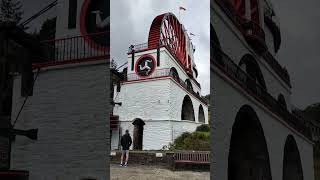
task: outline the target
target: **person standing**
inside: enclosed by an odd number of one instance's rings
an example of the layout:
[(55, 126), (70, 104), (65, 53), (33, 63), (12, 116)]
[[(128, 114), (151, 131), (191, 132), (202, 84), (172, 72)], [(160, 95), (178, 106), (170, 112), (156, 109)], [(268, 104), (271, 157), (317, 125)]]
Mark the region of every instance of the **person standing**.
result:
[[(120, 166), (125, 166), (126, 168), (128, 160), (129, 156), (129, 149), (132, 143), (132, 140), (128, 130), (126, 130), (124, 135), (121, 138), (121, 144), (122, 148), (121, 161)], [(125, 162), (123, 165), (124, 154), (125, 156)]]

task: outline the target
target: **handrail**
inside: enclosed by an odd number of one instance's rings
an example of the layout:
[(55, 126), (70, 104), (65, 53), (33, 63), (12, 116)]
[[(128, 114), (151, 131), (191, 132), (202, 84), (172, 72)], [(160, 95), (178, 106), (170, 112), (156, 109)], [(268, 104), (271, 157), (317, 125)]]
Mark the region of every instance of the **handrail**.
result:
[[(109, 32), (102, 32), (98, 33), (89, 34), (84, 36), (77, 36), (58, 39), (43, 41), (41, 43), (38, 57), (32, 62), (34, 62), (33, 66), (45, 66), (49, 64), (58, 64), (64, 62), (78, 61), (80, 60), (101, 59), (106, 58), (109, 54), (109, 47), (103, 46), (104, 41), (108, 41)], [(96, 40), (102, 44), (95, 43), (91, 40)]]
[(170, 73), (170, 69), (168, 68), (164, 68), (162, 69), (158, 69), (153, 72), (150, 76), (146, 77), (141, 77), (134, 73), (128, 74), (127, 76), (127, 80), (125, 81), (129, 82), (131, 81), (146, 80), (156, 78), (166, 77), (170, 77), (171, 78), (186, 90), (198, 99), (203, 103), (206, 105), (207, 105), (207, 103), (204, 98), (203, 99), (200, 95), (193, 91), (193, 89), (188, 88), (187, 84), (179, 77), (175, 76), (175, 75)]
[(240, 86), (248, 92), (254, 95), (253, 97), (257, 99), (258, 101), (280, 117), (287, 123), (296, 130), (305, 136), (310, 139), (311, 135), (309, 130), (300, 118), (291, 113), (284, 107), (274, 98), (261, 86), (254, 81), (254, 79), (245, 72), (227, 55), (218, 48), (217, 48), (210, 58), (213, 63), (227, 75), (232, 79), (237, 82)]
[[(269, 51), (264, 52), (262, 55), (266, 61), (280, 78), (290, 87), (291, 87), (290, 79), (289, 75), (273, 56)], [(232, 9), (231, 5), (228, 1), (222, 0), (215, 0), (219, 6), (232, 21), (240, 30), (242, 34), (243, 32), (243, 27), (242, 27), (244, 20), (238, 13), (233, 10)]]

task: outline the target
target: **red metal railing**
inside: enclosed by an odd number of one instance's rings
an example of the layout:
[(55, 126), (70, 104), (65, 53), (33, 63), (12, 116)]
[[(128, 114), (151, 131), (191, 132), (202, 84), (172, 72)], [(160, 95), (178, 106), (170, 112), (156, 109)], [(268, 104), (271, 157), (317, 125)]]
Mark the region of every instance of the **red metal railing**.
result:
[(100, 32), (102, 33), (89, 34), (85, 36), (78, 36), (60, 39), (50, 40), (41, 42), (41, 45), (39, 53), (39, 58), (34, 61), (33, 65), (34, 67), (55, 65), (75, 62), (93, 60), (103, 59), (107, 59), (109, 55), (109, 32)]
[(174, 74), (169, 73), (171, 72), (170, 69), (166, 68), (162, 69), (158, 69), (154, 71), (151, 75), (147, 77), (143, 77), (139, 76), (138, 75), (134, 73), (130, 74), (127, 75), (127, 82), (130, 81), (128, 82), (132, 81), (145, 80), (157, 78), (162, 78), (169, 77), (173, 79), (181, 86), (191, 94), (194, 96), (203, 103), (207, 105), (207, 103), (204, 98), (201, 97), (200, 94), (197, 93), (192, 89), (188, 87), (187, 83), (180, 78)]

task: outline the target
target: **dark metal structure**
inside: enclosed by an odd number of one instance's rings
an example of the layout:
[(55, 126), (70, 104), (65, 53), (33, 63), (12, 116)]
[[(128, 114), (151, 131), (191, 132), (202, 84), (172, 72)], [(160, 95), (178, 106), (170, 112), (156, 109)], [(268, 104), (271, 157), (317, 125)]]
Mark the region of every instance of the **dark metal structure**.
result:
[[(24, 171), (10, 171), (10, 164), (11, 142), (15, 140), (15, 135), (20, 135), (25, 136), (33, 140), (37, 140), (37, 129), (26, 130), (16, 129), (14, 127), (14, 122), (12, 125), (11, 116), (13, 81), (13, 74), (18, 73), (22, 74), (21, 89), (21, 95), (26, 97), (25, 102), (30, 94), (32, 94), (32, 90), (34, 82), (31, 61), (38, 53), (34, 53), (39, 50), (39, 44), (33, 37), (27, 34), (19, 27), (9, 22), (1, 23), (0, 25), (0, 90), (1, 94), (0, 99), (0, 141), (1, 147), (0, 151), (1, 156), (0, 163), (0, 179), (8, 178), (13, 179), (28, 179), (28, 172)], [(18, 119), (18, 115), (14, 121), (15, 123)], [(23, 106), (21, 108), (22, 111)]]

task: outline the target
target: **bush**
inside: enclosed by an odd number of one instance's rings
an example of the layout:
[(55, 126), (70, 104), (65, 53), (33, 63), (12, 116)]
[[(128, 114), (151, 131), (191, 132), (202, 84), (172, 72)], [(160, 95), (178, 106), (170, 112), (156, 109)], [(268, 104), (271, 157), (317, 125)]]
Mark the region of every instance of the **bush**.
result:
[(205, 124), (201, 125), (196, 128), (196, 131), (205, 132), (210, 132), (210, 128), (209, 125)]
[(209, 151), (210, 149), (210, 134), (211, 133), (207, 132), (196, 131), (191, 133), (187, 132), (186, 132), (177, 137), (172, 144), (169, 145), (171, 151), (172, 150), (186, 150), (205, 151)]

